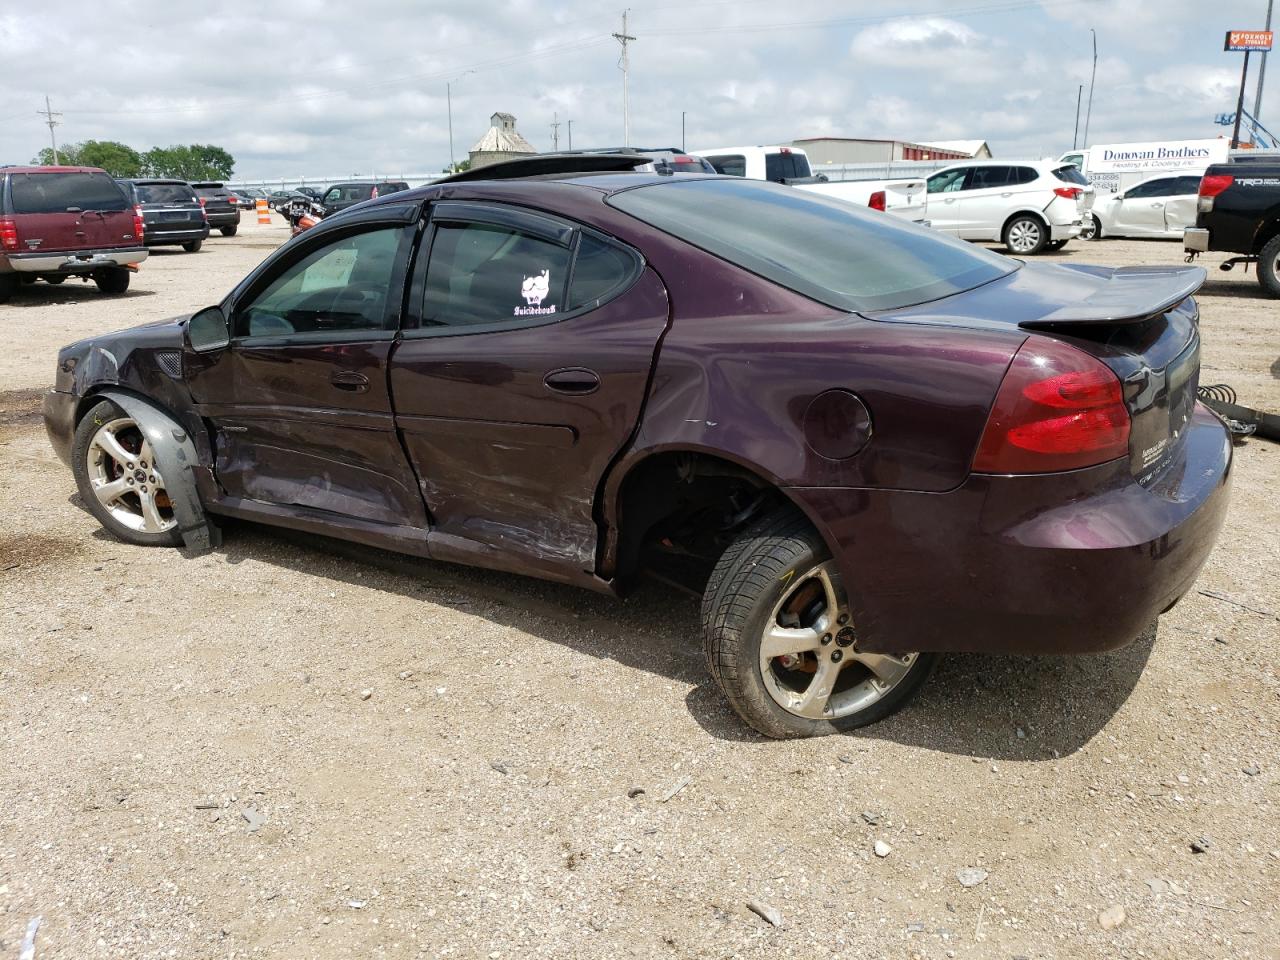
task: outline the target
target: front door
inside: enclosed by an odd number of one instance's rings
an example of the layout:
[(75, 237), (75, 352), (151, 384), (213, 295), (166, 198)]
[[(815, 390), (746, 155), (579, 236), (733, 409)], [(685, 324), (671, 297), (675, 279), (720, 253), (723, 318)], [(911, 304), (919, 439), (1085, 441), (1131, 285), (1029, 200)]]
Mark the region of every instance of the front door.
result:
[(601, 478), (638, 423), (658, 342), (669, 320), (665, 286), (635, 250), (579, 226), (520, 208), (449, 200), (433, 205), (429, 258), (419, 258), (402, 340), (392, 359), (390, 378), (397, 422), (420, 480), (432, 519), (430, 548), (434, 556), (465, 554), (473, 561), (571, 579), (593, 570), (598, 532), (592, 509)]
[(213, 426), (215, 445), (216, 479), (227, 496), (261, 503), (324, 511), (353, 519), (423, 528), (426, 522), (420, 495), (396, 435), (387, 380), (388, 361), (395, 342), (415, 227), (398, 218), (390, 222), (361, 222), (312, 236), (255, 281), (230, 307), (231, 344), (216, 354), (188, 354), (188, 380), (200, 414)]
[(1117, 202), (1115, 216), (1116, 233), (1126, 236), (1138, 237), (1163, 235), (1165, 231), (1165, 202), (1172, 197), (1176, 186), (1177, 177), (1162, 177), (1143, 182), (1124, 192)]
[(926, 217), (931, 223), (932, 228), (953, 236), (958, 235), (961, 224), (961, 210), (960, 203), (970, 171), (969, 167), (938, 172), (927, 179), (926, 210)]

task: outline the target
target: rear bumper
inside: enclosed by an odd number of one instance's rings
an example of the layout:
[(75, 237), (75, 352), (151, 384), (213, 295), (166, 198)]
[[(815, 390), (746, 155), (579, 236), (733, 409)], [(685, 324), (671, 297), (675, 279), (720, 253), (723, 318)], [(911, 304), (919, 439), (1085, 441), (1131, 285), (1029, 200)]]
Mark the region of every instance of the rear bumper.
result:
[(1077, 220), (1070, 223), (1062, 224), (1050, 224), (1050, 239), (1053, 241), (1076, 239), (1080, 234), (1082, 227), (1082, 220)]
[(1146, 489), (1132, 480), (1126, 460), (1062, 474), (1007, 477), (973, 475), (957, 489), (941, 494), (820, 488), (792, 488), (788, 491), (822, 530), (840, 566), (862, 647), (877, 651), (947, 651), (1052, 654), (1104, 651), (1130, 642), (1189, 589), (1215, 542), (1228, 505), (1232, 446), (1224, 425), (1199, 404), (1180, 448), (1157, 481)]
[(240, 221), (240, 213), (238, 209), (234, 209), (230, 211), (208, 211), (207, 215), (209, 226), (213, 228), (219, 228), (227, 226), (238, 225)]
[(52, 447), (59, 458), (66, 466), (71, 466), (71, 452), (75, 429), (75, 411), (78, 398), (73, 394), (50, 389), (43, 397), (42, 412), (47, 433)]
[(1210, 248), (1210, 233), (1207, 228), (1190, 227), (1185, 229), (1183, 236), (1184, 249), (1193, 252), (1207, 252)]
[(199, 228), (184, 226), (173, 228), (147, 228), (145, 235), (145, 242), (147, 246), (174, 244), (206, 239), (209, 235), (210, 229), (208, 225), (203, 223)]
[(148, 252), (143, 246), (117, 249), (72, 251), (56, 253), (42, 253), (10, 254), (0, 257), (0, 271), (52, 274), (62, 273), (71, 274), (91, 272), (99, 268), (139, 263), (147, 258)]

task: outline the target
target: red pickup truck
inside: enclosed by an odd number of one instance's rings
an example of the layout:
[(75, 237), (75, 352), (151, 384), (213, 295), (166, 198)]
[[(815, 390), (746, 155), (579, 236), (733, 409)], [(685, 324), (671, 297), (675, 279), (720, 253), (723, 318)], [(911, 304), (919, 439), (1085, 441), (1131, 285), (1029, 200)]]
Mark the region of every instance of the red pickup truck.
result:
[(9, 300), (22, 284), (41, 279), (57, 285), (70, 276), (93, 281), (104, 294), (122, 294), (128, 289), (131, 271), (149, 255), (144, 245), (144, 226), (141, 211), (131, 203), (123, 190), (105, 171), (96, 168), (55, 166), (0, 166), (0, 303)]

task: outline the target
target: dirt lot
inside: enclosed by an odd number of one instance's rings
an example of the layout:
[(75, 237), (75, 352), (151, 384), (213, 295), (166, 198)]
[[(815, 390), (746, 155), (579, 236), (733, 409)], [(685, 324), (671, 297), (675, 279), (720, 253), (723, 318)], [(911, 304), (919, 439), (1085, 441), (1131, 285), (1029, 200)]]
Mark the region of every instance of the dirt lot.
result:
[[(0, 737), (0, 957), (16, 957), (30, 919), (40, 916), (37, 959), (114, 957), (979, 957), (1280, 958), (1280, 496), (1280, 447), (1257, 440), (1238, 447), (1232, 508), (1221, 541), (1196, 588), (1150, 635), (1112, 655), (1076, 659), (948, 658), (908, 710), (859, 735), (795, 743), (763, 742), (732, 716), (703, 673), (694, 601), (654, 585), (625, 603), (514, 577), (416, 561), (244, 525), (229, 528), (222, 549), (197, 559), (114, 543), (78, 505), (71, 476), (46, 445), (37, 404), (63, 342), (212, 303), (285, 235), (283, 229), (247, 227), (236, 239), (213, 238), (199, 254), (156, 253), (123, 299), (107, 300), (77, 283), (31, 288), (0, 310)], [(1229, 381), (1248, 404), (1280, 409), (1280, 302), (1261, 299), (1254, 278), (1216, 272), (1202, 300), (1205, 382)], [(1177, 263), (1179, 244), (1112, 241), (1068, 246), (1061, 258), (1120, 263)], [(746, 910), (753, 898), (781, 911), (780, 929)], [(1120, 906), (1121, 925), (1104, 930), (1099, 915)], [(986, 872), (972, 888), (956, 879), (966, 867)]]

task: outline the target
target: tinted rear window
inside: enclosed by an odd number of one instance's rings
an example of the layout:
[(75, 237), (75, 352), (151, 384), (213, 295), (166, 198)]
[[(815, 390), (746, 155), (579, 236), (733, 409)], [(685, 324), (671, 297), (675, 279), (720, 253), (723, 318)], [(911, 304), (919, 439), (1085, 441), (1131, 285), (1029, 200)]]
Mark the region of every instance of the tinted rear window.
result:
[(120, 211), (128, 208), (129, 202), (123, 190), (106, 173), (25, 173), (11, 175), (11, 194), (14, 213), (49, 213), (64, 212), (73, 206), (85, 210)]
[(1018, 267), (1014, 262), (989, 251), (885, 215), (788, 187), (750, 181), (690, 179), (624, 190), (607, 201), (624, 212), (789, 289), (846, 311), (891, 309), (941, 298), (1005, 276)]
[(1055, 177), (1061, 181), (1078, 185), (1085, 186), (1089, 185), (1089, 181), (1077, 166), (1071, 165), (1067, 165), (1057, 168), (1053, 172)]
[(194, 189), (199, 196), (209, 198), (225, 198), (230, 195), (228, 190), (224, 187), (212, 187), (198, 186)]
[(790, 153), (778, 153), (776, 154), (767, 154), (765, 158), (766, 166), (766, 179), (773, 182), (781, 182), (788, 179), (803, 178), (811, 176), (811, 172), (806, 156)]
[(136, 190), (140, 203), (187, 203), (196, 202), (196, 197), (192, 188), (185, 184), (137, 184)]
[(746, 164), (744, 155), (717, 155), (706, 158), (716, 172), (725, 175), (746, 177)]

